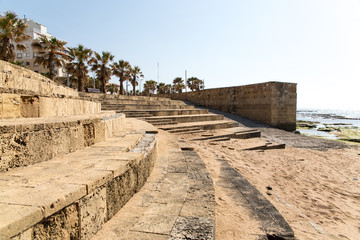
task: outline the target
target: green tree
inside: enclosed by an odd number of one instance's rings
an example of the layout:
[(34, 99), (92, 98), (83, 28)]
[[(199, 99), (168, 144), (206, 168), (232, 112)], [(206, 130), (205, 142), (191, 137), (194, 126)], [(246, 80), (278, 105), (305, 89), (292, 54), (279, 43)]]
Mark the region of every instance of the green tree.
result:
[(130, 73), (131, 78), (130, 81), (133, 87), (133, 94), (135, 97), (136, 91), (136, 87), (138, 84), (137, 79), (141, 77), (142, 79), (144, 76), (141, 71), (141, 69), (137, 66), (133, 67), (135, 68), (131, 68)]
[(146, 81), (144, 85), (144, 89), (145, 95), (149, 95), (150, 93), (151, 91), (153, 95), (155, 91), (157, 86), (157, 82), (153, 80), (149, 80), (147, 81)]
[(64, 60), (67, 56), (65, 53), (66, 49), (65, 48), (66, 42), (58, 40), (54, 37), (48, 38), (43, 35), (37, 39), (33, 41), (32, 46), (34, 49), (38, 51), (38, 55), (34, 62), (42, 65), (49, 70), (49, 78), (53, 80), (56, 76), (55, 69), (56, 67), (60, 68), (65, 64)]
[(165, 83), (158, 83), (157, 88), (157, 93), (160, 94), (165, 94)]
[(124, 91), (123, 82), (130, 79), (130, 74), (131, 66), (128, 61), (121, 60), (117, 62), (116, 62), (111, 65), (113, 75), (119, 77), (120, 87), (120, 94), (124, 94)]
[(167, 84), (164, 86), (164, 90), (165, 94), (171, 94), (172, 85), (171, 84)]
[(26, 49), (25, 45), (19, 43), (28, 40), (32, 37), (26, 34), (26, 30), (27, 26), (22, 20), (18, 19), (17, 15), (13, 12), (7, 11), (3, 14), (5, 15), (0, 15), (0, 59), (11, 62), (15, 61), (15, 48), (14, 43), (16, 43), (16, 49), (22, 51)]
[(172, 89), (176, 92), (178, 93), (182, 93), (182, 90), (185, 88), (184, 81), (181, 77), (176, 77), (173, 81), (173, 85)]
[(66, 64), (66, 68), (67, 72), (76, 78), (77, 78), (78, 84), (78, 90), (79, 92), (83, 92), (85, 83), (87, 81), (88, 77), (88, 72), (89, 72), (88, 68), (87, 63), (90, 59), (92, 55), (92, 53), (91, 49), (86, 48), (82, 45), (78, 45), (78, 47), (74, 48), (68, 48), (68, 57), (71, 62), (70, 62)]
[(187, 80), (187, 86), (189, 87), (191, 91), (198, 91), (202, 89), (203, 89), (203, 81), (195, 77), (192, 77)]
[(110, 92), (111, 94), (118, 93), (119, 89), (117, 85), (112, 83), (108, 83), (110, 84), (106, 84), (106, 90)]
[(94, 55), (89, 62), (91, 66), (91, 70), (95, 72), (99, 81), (101, 82), (100, 90), (103, 94), (106, 91), (105, 86), (107, 82), (108, 82), (112, 75), (112, 73), (111, 69), (108, 65), (113, 61), (114, 57), (110, 52), (102, 52), (101, 56), (99, 53), (95, 52), (94, 51)]

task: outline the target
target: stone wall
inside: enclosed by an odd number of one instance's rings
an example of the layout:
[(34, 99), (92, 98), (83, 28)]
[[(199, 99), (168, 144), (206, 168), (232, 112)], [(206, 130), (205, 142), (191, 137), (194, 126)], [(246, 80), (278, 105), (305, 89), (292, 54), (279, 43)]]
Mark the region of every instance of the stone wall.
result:
[(15, 118), (44, 117), (66, 116), (88, 114), (95, 114), (101, 112), (101, 103), (87, 99), (87, 100), (80, 98), (78, 92), (70, 88), (58, 85), (49, 79), (39, 74), (25, 68), (5, 62), (0, 60), (0, 119)]
[(268, 82), (264, 83), (241, 86), (222, 88), (210, 89), (199, 91), (169, 95), (172, 99), (189, 101), (201, 106), (239, 115), (263, 122), (278, 128), (290, 131), (294, 131), (296, 128), (296, 101), (297, 97), (296, 88), (296, 84), (292, 83), (272, 82)]

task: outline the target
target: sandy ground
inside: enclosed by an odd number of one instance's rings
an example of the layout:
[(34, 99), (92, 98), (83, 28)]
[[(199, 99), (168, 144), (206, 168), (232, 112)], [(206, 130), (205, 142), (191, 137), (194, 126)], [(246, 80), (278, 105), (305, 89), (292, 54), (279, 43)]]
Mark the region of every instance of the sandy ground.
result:
[[(263, 138), (249, 139), (245, 140), (233, 139), (229, 141), (219, 142), (210, 145), (210, 141), (198, 141), (194, 142), (195, 149), (205, 162), (214, 181), (216, 196), (216, 236), (217, 240), (226, 239), (256, 239), (260, 231), (259, 222), (252, 217), (248, 209), (238, 202), (231, 191), (216, 184), (219, 172), (219, 167), (216, 159), (224, 159), (251, 183), (274, 205), (287, 221), (294, 231), (296, 239), (312, 239), (343, 239), (360, 240), (360, 149), (352, 148), (343, 148), (343, 145), (329, 142), (327, 150), (325, 141), (314, 139), (304, 139), (312, 146), (308, 148), (301, 142), (297, 141), (303, 137), (294, 136), (282, 131), (267, 129), (263, 129)], [(244, 148), (262, 145), (268, 140), (288, 143), (286, 149), (271, 150), (243, 151)], [(187, 140), (201, 136), (200, 132), (196, 135), (181, 135)], [(268, 190), (269, 185), (273, 190)], [(316, 148), (317, 143), (320, 147)]]

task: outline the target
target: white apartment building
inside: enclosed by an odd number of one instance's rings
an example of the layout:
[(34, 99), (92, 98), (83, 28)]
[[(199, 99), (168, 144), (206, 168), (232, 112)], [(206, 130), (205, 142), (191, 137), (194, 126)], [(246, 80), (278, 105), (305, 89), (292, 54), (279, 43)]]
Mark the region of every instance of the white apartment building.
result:
[[(26, 46), (26, 50), (24, 51), (20, 51), (15, 49), (15, 60), (23, 63), (23, 65), (32, 70), (39, 73), (45, 73), (49, 71), (41, 65), (37, 64), (34, 62), (36, 58), (37, 54), (36, 50), (32, 48), (31, 44), (34, 40), (39, 38), (40, 36), (39, 34), (43, 35), (49, 38), (53, 36), (47, 32), (47, 27), (43, 25), (37, 23), (29, 19), (24, 18), (23, 20), (26, 24), (27, 25), (27, 29), (26, 31), (29, 36), (31, 36), (31, 39), (21, 43)], [(54, 71), (56, 71), (56, 76), (59, 77), (65, 77), (66, 73), (64, 68), (58, 68)]]

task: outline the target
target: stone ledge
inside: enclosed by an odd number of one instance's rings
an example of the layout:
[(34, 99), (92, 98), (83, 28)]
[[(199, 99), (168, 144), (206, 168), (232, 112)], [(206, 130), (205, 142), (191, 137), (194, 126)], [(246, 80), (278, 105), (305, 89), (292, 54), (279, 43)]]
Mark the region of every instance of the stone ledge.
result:
[[(107, 221), (130, 199), (133, 194), (139, 190), (149, 176), (155, 160), (157, 149), (157, 134), (147, 134), (144, 130), (143, 139), (133, 138), (132, 143), (128, 137), (115, 137), (109, 140), (109, 149), (102, 147), (92, 147), (45, 162), (3, 173), (0, 177), (0, 239), (19, 238), (23, 235), (31, 233), (33, 240), (37, 237), (47, 239), (55, 236), (62, 239), (71, 237), (88, 239), (100, 229), (102, 225)], [(118, 149), (112, 147), (118, 142), (124, 142), (133, 148), (126, 148)]]
[(0, 122), (0, 140), (1, 144), (0, 149), (0, 172), (8, 171), (20, 167), (30, 165), (35, 163), (49, 160), (55, 157), (77, 151), (110, 138), (114, 135), (120, 133), (123, 129), (125, 115), (112, 112), (103, 112), (105, 113), (81, 116), (46, 118), (36, 118), (4, 120)]

